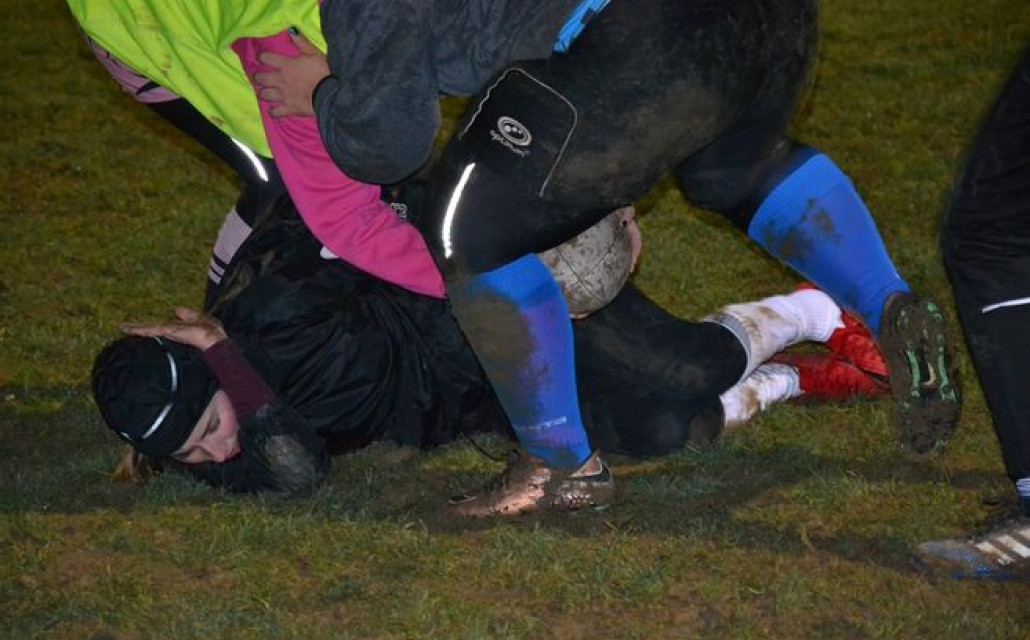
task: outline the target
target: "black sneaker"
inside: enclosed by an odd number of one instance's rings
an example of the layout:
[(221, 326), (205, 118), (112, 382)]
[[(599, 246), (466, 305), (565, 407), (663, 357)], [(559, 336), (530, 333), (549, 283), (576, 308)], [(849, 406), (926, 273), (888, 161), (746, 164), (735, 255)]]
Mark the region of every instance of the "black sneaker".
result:
[(922, 567), (932, 572), (944, 574), (957, 579), (1000, 580), (1030, 581), (1030, 518), (1019, 517), (998, 525), (986, 534), (965, 540), (957, 539), (942, 539), (922, 543), (917, 547), (916, 557)]
[(892, 394), (895, 401), (895, 413), (903, 444), (917, 453), (923, 454), (942, 448), (955, 430), (960, 399), (943, 315), (935, 304), (909, 293), (892, 296), (884, 309), (878, 339), (881, 350), (887, 363)]
[(594, 452), (579, 468), (571, 472), (549, 468), (538, 458), (526, 455), (515, 456), (504, 471), (481, 490), (453, 497), (445, 509), (451, 515), (467, 517), (514, 516), (545, 509), (560, 511), (572, 511), (584, 508), (602, 509), (610, 505), (614, 498), (614, 481), (610, 471), (600, 458), (598, 452)]

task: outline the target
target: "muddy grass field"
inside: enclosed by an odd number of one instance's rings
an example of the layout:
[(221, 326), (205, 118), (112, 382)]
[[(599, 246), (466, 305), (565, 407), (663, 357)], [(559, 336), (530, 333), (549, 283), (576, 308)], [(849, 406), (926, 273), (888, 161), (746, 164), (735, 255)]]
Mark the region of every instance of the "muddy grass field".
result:
[[(0, 6), (0, 121), (0, 399), (0, 637), (69, 639), (222, 638), (841, 638), (1024, 639), (1030, 637), (1030, 586), (949, 581), (923, 574), (911, 563), (911, 550), (921, 540), (969, 532), (1009, 490), (980, 394), (964, 351), (959, 353), (967, 394), (959, 432), (949, 450), (929, 461), (908, 461), (897, 448), (888, 402), (832, 407), (780, 406), (711, 447), (646, 462), (617, 458), (618, 504), (606, 512), (475, 525), (443, 519), (436, 508), (454, 491), (485, 479), (500, 467), (464, 444), (426, 453), (382, 445), (336, 459), (329, 484), (301, 504), (225, 496), (167, 475), (144, 487), (114, 485), (108, 480), (120, 447), (103, 428), (86, 389), (91, 358), (122, 321), (164, 319), (174, 305), (200, 303), (210, 243), (238, 188), (228, 170), (124, 96), (87, 51), (61, 1), (6, 0)], [(795, 124), (799, 137), (827, 151), (849, 172), (866, 198), (902, 273), (954, 316), (936, 246), (939, 218), (968, 141), (1006, 73), (1030, 38), (1030, 5), (1024, 0), (825, 0), (822, 54), (811, 96)], [(696, 317), (724, 303), (786, 291), (796, 281), (714, 216), (689, 208), (668, 183), (640, 203), (646, 251), (637, 283), (680, 316)]]

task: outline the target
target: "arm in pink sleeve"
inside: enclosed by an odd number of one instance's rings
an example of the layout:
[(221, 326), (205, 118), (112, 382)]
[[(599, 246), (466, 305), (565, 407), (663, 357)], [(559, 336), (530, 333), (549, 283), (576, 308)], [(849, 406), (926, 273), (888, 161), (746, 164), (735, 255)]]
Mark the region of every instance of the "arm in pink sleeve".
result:
[[(324, 246), (341, 259), (377, 277), (415, 292), (435, 297), (444, 297), (445, 293), (442, 279), (420, 233), (411, 225), (397, 217), (392, 208), (380, 200), (380, 186), (355, 181), (342, 172), (330, 158), (322, 143), (315, 119), (311, 117), (272, 118), (268, 113), (270, 103), (259, 99), (263, 122), (276, 165), (306, 225)], [(290, 55), (298, 52), (286, 32), (263, 38), (245, 38), (234, 42), (233, 47), (250, 78), (262, 68), (257, 58), (259, 53), (267, 51)]]

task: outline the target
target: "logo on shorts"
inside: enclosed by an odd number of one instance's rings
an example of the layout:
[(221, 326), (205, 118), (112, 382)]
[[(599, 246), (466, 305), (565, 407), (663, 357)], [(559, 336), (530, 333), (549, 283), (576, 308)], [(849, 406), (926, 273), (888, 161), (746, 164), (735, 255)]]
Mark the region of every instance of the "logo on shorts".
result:
[(501, 116), (497, 122), (497, 127), (501, 135), (508, 141), (514, 145), (520, 147), (527, 147), (532, 141), (532, 137), (529, 131), (520, 123), (516, 120), (507, 116)]

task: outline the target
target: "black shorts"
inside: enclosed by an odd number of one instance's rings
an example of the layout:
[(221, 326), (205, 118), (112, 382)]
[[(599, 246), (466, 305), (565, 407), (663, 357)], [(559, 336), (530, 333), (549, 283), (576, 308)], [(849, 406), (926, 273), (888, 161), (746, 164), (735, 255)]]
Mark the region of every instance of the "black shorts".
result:
[(726, 213), (744, 201), (789, 154), (788, 124), (805, 90), (817, 39), (816, 0), (698, 0), (614, 0), (587, 28), (567, 54), (516, 64), (502, 72), (476, 97), (450, 145), (435, 183), (434, 228), (429, 241), (444, 259), (460, 258), (478, 272), (567, 239), (597, 221), (606, 211), (644, 196), (662, 176), (673, 170), (693, 203)]

